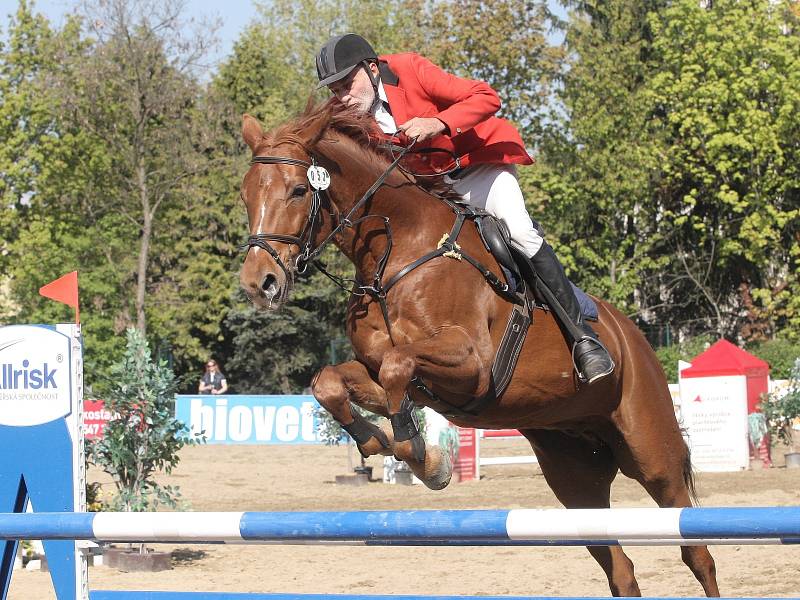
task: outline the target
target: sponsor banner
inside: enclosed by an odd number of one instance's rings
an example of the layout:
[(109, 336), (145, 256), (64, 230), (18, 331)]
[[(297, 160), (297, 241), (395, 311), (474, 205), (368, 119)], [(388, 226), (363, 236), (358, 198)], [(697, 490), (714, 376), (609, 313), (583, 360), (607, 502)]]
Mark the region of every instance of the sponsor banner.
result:
[(683, 378), (680, 382), (681, 412), (691, 451), (692, 464), (699, 471), (736, 471), (749, 468), (749, 455), (746, 376), (732, 376)]
[(29, 426), (47, 423), (70, 414), (72, 394), (71, 351), (71, 341), (69, 336), (49, 326), (26, 325), (0, 326), (0, 425), (15, 426)]
[(501, 438), (516, 437), (520, 437), (523, 435), (516, 429), (498, 429), (494, 430), (488, 429), (490, 430), (480, 430), (479, 437), (488, 438)]
[(84, 438), (89, 440), (100, 439), (103, 437), (106, 424), (111, 420), (112, 415), (109, 411), (105, 409), (104, 401), (96, 399), (94, 400), (86, 399), (83, 404), (84, 410), (84, 422), (83, 426)]
[(457, 427), (459, 440), (458, 451), (458, 457), (454, 466), (454, 471), (458, 473), (462, 482), (480, 479), (478, 453), (479, 437), (478, 439), (476, 429)]
[(189, 428), (192, 434), (204, 434), (208, 444), (306, 444), (321, 443), (317, 434), (317, 420), (313, 412), (320, 407), (312, 395), (177, 395), (175, 405), (175, 417)]

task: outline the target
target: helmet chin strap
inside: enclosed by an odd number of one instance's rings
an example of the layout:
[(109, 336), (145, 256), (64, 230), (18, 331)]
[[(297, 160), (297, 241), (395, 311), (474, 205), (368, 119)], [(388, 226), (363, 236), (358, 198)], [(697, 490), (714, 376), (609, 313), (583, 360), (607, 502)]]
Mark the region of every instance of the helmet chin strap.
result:
[(362, 63), (365, 70), (371, 81), (374, 92), (374, 98), (369, 110), (370, 113), (374, 114), (380, 104), (381, 100), (379, 96), (379, 76), (376, 77), (373, 73), (370, 67), (370, 61), (365, 60)]

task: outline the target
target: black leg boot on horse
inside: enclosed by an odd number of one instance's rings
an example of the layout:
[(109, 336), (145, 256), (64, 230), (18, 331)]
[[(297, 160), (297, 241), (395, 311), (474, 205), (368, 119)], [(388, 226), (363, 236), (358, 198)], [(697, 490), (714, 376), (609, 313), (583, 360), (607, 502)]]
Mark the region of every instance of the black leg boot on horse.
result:
[[(529, 259), (535, 272), (536, 288), (547, 303), (560, 323), (563, 332), (568, 343), (571, 347), (573, 364), (580, 381), (590, 384), (614, 372), (615, 364), (608, 351), (599, 340), (597, 335), (585, 320), (579, 303), (572, 286), (565, 274), (561, 264), (552, 248), (545, 241), (539, 251)], [(526, 277), (530, 285), (532, 279)]]

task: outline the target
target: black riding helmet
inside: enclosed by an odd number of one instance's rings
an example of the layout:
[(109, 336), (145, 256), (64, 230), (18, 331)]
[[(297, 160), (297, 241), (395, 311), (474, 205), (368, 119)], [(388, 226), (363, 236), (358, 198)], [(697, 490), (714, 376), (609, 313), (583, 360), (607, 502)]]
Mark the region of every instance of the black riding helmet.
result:
[[(370, 62), (378, 62), (378, 56), (370, 44), (362, 37), (356, 34), (349, 33), (332, 37), (325, 43), (316, 56), (316, 66), (319, 80), (318, 89), (327, 86), (348, 76), (353, 70), (362, 65), (366, 66)], [(374, 86), (377, 85), (371, 72), (367, 69)]]

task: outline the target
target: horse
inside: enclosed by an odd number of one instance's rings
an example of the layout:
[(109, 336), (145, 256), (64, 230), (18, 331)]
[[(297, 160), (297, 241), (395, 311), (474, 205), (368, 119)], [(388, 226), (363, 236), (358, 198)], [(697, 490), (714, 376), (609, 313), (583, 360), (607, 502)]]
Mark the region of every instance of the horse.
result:
[[(574, 377), (572, 357), (552, 312), (537, 309), (507, 388), (480, 411), (460, 410), (493, 390), (492, 364), (514, 304), (458, 253), (467, 254), (501, 272), (472, 221), (466, 221), (452, 249), (420, 264), (419, 258), (437, 248), (453, 228), (456, 216), (445, 185), (440, 181), (428, 184), (396, 167), (398, 160), (374, 134), (372, 120), (330, 102), (307, 107), (305, 112), (266, 134), (256, 119), (244, 114), (241, 134), (253, 157), (240, 189), (250, 225), (239, 284), (257, 308), (277, 311), (287, 300), (297, 276), (329, 241), (354, 264), (356, 277), (348, 305), (346, 328), (355, 358), (341, 364), (324, 366), (314, 377), (311, 390), (320, 404), (352, 435), (362, 455), (392, 455), (405, 462), (429, 488), (440, 489), (448, 484), (452, 468), (448, 455), (419, 436), (408, 405), (431, 406), (460, 427), (518, 429), (532, 447), (548, 485), (566, 508), (610, 508), (610, 487), (618, 472), (639, 482), (660, 507), (689, 507), (696, 498), (690, 455), (675, 416), (665, 374), (650, 345), (633, 322), (608, 303), (596, 298), (598, 320), (594, 327), (617, 363), (613, 374), (586, 386)], [(613, 596), (641, 596), (632, 563), (620, 546), (592, 546), (587, 549), (605, 572)], [(682, 546), (682, 558), (709, 597), (719, 597), (714, 561), (706, 546)], [(367, 421), (351, 404), (389, 418), (379, 426)]]

